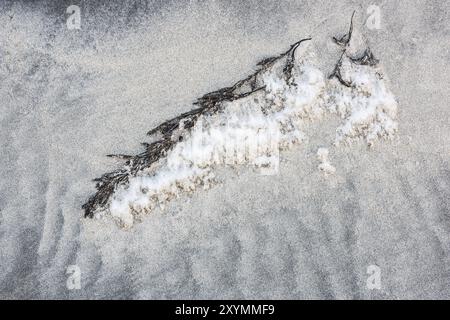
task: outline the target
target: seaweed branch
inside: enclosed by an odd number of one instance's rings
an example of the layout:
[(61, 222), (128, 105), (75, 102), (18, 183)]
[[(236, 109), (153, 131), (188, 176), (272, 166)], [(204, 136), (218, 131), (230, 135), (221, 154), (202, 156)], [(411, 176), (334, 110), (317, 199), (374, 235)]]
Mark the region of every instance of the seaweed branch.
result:
[(97, 191), (88, 200), (82, 207), (85, 212), (83, 216), (93, 218), (96, 210), (105, 206), (119, 185), (126, 185), (129, 181), (129, 177), (135, 176), (137, 172), (150, 167), (154, 163), (165, 156), (170, 149), (179, 141), (183, 139), (183, 135), (174, 140), (174, 132), (179, 129), (188, 130), (193, 127), (200, 116), (215, 114), (221, 111), (223, 107), (222, 102), (232, 101), (246, 97), (258, 91), (266, 89), (264, 85), (258, 77), (273, 66), (277, 62), (286, 57), (286, 59), (283, 69), (283, 74), (287, 82), (291, 80), (295, 59), (295, 52), (302, 42), (310, 40), (312, 38), (307, 38), (294, 43), (286, 52), (274, 57), (267, 58), (257, 63), (257, 70), (246, 78), (237, 82), (233, 86), (223, 88), (206, 94), (198, 99), (194, 103), (198, 108), (191, 110), (164, 122), (146, 134), (152, 136), (159, 133), (162, 137), (156, 141), (151, 143), (142, 143), (145, 149), (144, 151), (134, 156), (120, 154), (107, 156), (120, 159), (126, 161), (120, 169), (104, 174), (100, 177), (95, 179)]
[(353, 30), (353, 19), (356, 12), (357, 11), (353, 11), (351, 18), (350, 26), (349, 29), (348, 33), (339, 38), (335, 37), (332, 38), (334, 42), (340, 46), (345, 47), (349, 44), (352, 36)]
[(362, 56), (357, 58), (351, 57), (350, 58), (350, 59), (353, 63), (361, 65), (376, 66), (379, 62), (379, 60), (375, 58), (370, 48), (367, 48), (364, 52)]
[(348, 55), (347, 52), (352, 37), (354, 26), (353, 21), (356, 11), (354, 11), (352, 15), (349, 29), (348, 33), (339, 38), (335, 37), (332, 38), (334, 42), (338, 45), (343, 48), (340, 58), (336, 64), (334, 69), (332, 73), (330, 74), (329, 79), (336, 78), (343, 85), (347, 87), (353, 87), (351, 81), (344, 79), (341, 73), (341, 69), (344, 57), (347, 57), (353, 64), (361, 65), (376, 66), (379, 62), (374, 56), (369, 46), (360, 57), (353, 57)]

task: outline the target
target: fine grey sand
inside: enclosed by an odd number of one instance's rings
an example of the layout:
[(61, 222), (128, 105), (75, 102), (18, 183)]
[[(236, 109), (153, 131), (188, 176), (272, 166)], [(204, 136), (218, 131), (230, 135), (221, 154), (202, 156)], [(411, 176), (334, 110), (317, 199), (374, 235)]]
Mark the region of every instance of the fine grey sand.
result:
[[(0, 146), (0, 298), (66, 299), (263, 299), (450, 299), (450, 69), (450, 3), (433, 1), (209, 1), (124, 1), (81, 1), (81, 30), (68, 30), (66, 9), (71, 1), (7, 2), (0, 3)], [(161, 122), (193, 108), (192, 102), (203, 94), (232, 84), (250, 74), (258, 60), (283, 52), (298, 40), (312, 35), (325, 60), (334, 63), (332, 36), (347, 32), (352, 11), (358, 11), (355, 19), (389, 78), (390, 87), (399, 102), (399, 133), (394, 141), (381, 141), (369, 150), (364, 144), (331, 147), (337, 120), (331, 116), (310, 130), (308, 141), (282, 153), (279, 174), (265, 177), (248, 169), (222, 170), (220, 185), (171, 202), (165, 210), (155, 210), (130, 230), (121, 229), (109, 221), (84, 219), (81, 207), (95, 190), (92, 179), (119, 166), (107, 153), (139, 153), (146, 132)], [(326, 177), (317, 169), (317, 150), (321, 147), (328, 147), (336, 174)], [(371, 29), (366, 26), (367, 8), (374, 4), (380, 6), (380, 29)], [(376, 264), (381, 272), (381, 289), (369, 289), (367, 268)], [(68, 290), (68, 266), (77, 266), (81, 277), (81, 289)]]

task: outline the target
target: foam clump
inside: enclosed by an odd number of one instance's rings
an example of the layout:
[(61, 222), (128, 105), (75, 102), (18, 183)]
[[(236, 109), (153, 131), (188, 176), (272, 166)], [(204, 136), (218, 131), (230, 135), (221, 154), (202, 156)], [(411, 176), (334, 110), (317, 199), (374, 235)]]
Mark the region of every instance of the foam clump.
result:
[[(385, 77), (368, 47), (357, 47), (352, 40), (352, 26), (349, 34), (335, 41), (342, 49), (342, 54), (329, 78), (318, 68), (313, 54), (306, 49), (300, 58), (295, 50), (304, 40), (298, 42), (282, 55), (261, 61), (256, 72), (233, 86), (210, 93), (199, 99), (197, 103), (200, 107), (164, 123), (149, 133), (162, 135), (161, 140), (148, 145), (145, 152), (136, 156), (125, 156), (128, 160), (122, 169), (106, 174), (98, 179), (97, 192), (84, 206), (87, 216), (111, 216), (123, 227), (131, 227), (141, 216), (150, 212), (157, 207), (164, 208), (167, 202), (184, 194), (190, 194), (199, 188), (208, 189), (217, 182), (213, 170), (219, 166), (237, 167), (244, 165), (253, 167), (263, 174), (276, 174), (279, 169), (279, 152), (305, 141), (305, 125), (318, 121), (326, 114), (336, 114), (343, 120), (336, 130), (335, 145), (363, 139), (370, 147), (380, 138), (392, 138), (397, 130), (397, 102), (387, 86)], [(318, 167), (325, 175), (335, 174), (336, 168), (329, 162), (329, 150), (321, 147), (316, 154), (320, 163)]]
[(373, 145), (378, 138), (384, 138), (391, 139), (397, 131), (398, 127), (396, 120), (398, 107), (395, 98), (386, 85), (384, 77), (379, 69), (369, 66), (361, 65), (357, 65), (350, 62), (348, 57), (345, 57), (342, 62), (341, 73), (352, 85), (348, 87), (342, 85), (334, 78), (330, 83), (330, 87), (328, 93), (328, 110), (339, 115), (345, 121), (337, 129), (336, 144), (343, 142), (350, 142), (362, 138), (366, 141), (369, 146)]
[(328, 158), (329, 154), (329, 150), (326, 148), (319, 148), (317, 152), (317, 157), (320, 162), (319, 166), (318, 164), (318, 169), (323, 172), (326, 175), (334, 174), (336, 171), (335, 167), (331, 165)]
[(334, 39), (337, 43), (343, 47), (342, 54), (330, 79), (327, 98), (327, 109), (341, 117), (344, 121), (337, 129), (335, 144), (338, 145), (343, 142), (348, 143), (363, 138), (369, 146), (373, 145), (378, 138), (391, 139), (399, 128), (396, 121), (398, 105), (394, 96), (387, 86), (387, 79), (372, 52), (361, 33), (354, 29), (352, 21), (349, 32), (343, 40)]
[(147, 170), (143, 170), (136, 176), (130, 178), (128, 184), (120, 186), (113, 195), (109, 207), (109, 213), (124, 227), (132, 226), (136, 218), (151, 211), (156, 207), (164, 207), (165, 203), (184, 194), (188, 194), (199, 188), (207, 189), (215, 183), (213, 168), (217, 166), (229, 166), (248, 165), (260, 170), (264, 174), (275, 174), (278, 170), (279, 150), (287, 149), (302, 141), (305, 135), (302, 131), (302, 123), (323, 113), (321, 105), (316, 104), (325, 87), (325, 81), (321, 72), (309, 65), (300, 64), (292, 73), (294, 86), (288, 85), (287, 81), (278, 77), (275, 69), (262, 77), (266, 88), (248, 97), (230, 102), (224, 102), (222, 111), (211, 115), (199, 117), (194, 126), (182, 135), (183, 139), (167, 152), (166, 156)]

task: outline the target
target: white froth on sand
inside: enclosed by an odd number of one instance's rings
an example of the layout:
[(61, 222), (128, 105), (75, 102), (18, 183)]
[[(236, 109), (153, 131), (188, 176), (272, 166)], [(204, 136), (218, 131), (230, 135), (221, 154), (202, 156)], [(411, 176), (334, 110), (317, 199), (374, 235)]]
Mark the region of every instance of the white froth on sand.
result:
[[(297, 60), (292, 73), (292, 78), (287, 81), (275, 66), (264, 72), (261, 77), (266, 89), (237, 100), (223, 103), (223, 111), (210, 115), (200, 117), (192, 129), (186, 130), (182, 127), (172, 135), (174, 139), (184, 136), (167, 154), (166, 157), (134, 176), (130, 176), (129, 183), (118, 187), (111, 199), (107, 210), (97, 210), (96, 215), (102, 215), (107, 211), (124, 227), (132, 226), (136, 218), (151, 211), (158, 206), (163, 208), (167, 202), (183, 194), (190, 193), (199, 188), (207, 189), (214, 184), (214, 168), (218, 166), (228, 166), (249, 165), (262, 170), (268, 174), (275, 174), (278, 169), (280, 150), (287, 149), (305, 140), (305, 133), (302, 129), (306, 121), (310, 123), (319, 120), (327, 113), (334, 113), (344, 119), (336, 131), (335, 145), (345, 142), (349, 143), (357, 139), (364, 139), (370, 147), (378, 138), (391, 138), (397, 130), (397, 103), (385, 83), (384, 76), (379, 68), (354, 64), (347, 58), (343, 60), (341, 75), (353, 83), (351, 87), (344, 86), (335, 79), (327, 80), (323, 73), (313, 63), (313, 59), (306, 58)], [(321, 163), (318, 168), (326, 174), (333, 174), (336, 170), (328, 160), (328, 150), (319, 149), (318, 156)]]

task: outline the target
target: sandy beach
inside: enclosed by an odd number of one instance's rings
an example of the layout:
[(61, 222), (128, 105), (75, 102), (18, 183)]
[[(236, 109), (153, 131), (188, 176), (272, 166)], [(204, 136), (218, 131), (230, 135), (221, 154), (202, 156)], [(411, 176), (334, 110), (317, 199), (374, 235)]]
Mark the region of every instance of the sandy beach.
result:
[[(450, 2), (409, 0), (395, 1), (259, 1), (171, 1), (79, 1), (81, 28), (70, 30), (67, 25), (69, 1), (3, 2), (0, 6), (0, 160), (0, 299), (450, 299)], [(356, 10), (355, 25), (361, 30), (388, 77), (390, 88), (398, 102), (398, 133), (392, 141), (380, 141), (370, 148), (363, 143), (333, 146), (339, 117), (329, 116), (307, 129), (307, 141), (280, 153), (279, 173), (265, 177), (248, 168), (217, 170), (219, 185), (172, 201), (163, 210), (157, 209), (127, 231), (106, 219), (85, 219), (81, 207), (96, 190), (92, 179), (118, 167), (119, 162), (105, 156), (112, 153), (135, 154), (141, 151), (148, 131), (162, 122), (194, 108), (192, 103), (203, 94), (230, 85), (250, 74), (259, 60), (285, 52), (294, 42), (310, 36), (323, 70), (331, 72), (337, 56), (331, 37), (347, 32), (352, 11)], [(317, 149), (326, 147), (336, 172), (328, 177), (318, 170)], [(372, 5), (379, 7), (380, 28), (370, 28), (368, 9)], [(367, 285), (372, 265), (380, 271), (380, 287), (374, 289)], [(80, 289), (67, 287), (74, 265), (80, 276)]]

